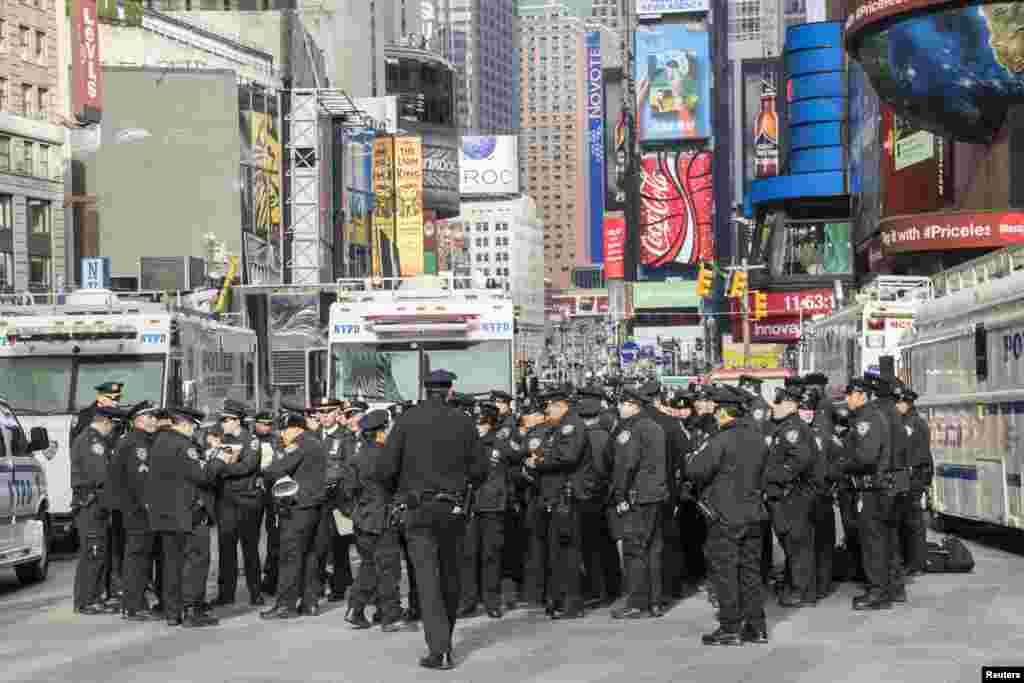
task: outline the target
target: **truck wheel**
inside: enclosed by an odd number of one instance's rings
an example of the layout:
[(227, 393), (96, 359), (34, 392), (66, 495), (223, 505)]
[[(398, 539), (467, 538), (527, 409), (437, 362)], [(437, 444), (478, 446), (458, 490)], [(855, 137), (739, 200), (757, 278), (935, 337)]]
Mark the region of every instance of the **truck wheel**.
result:
[(44, 536), (42, 545), (42, 556), (34, 562), (27, 564), (18, 565), (14, 567), (19, 582), (25, 585), (41, 582), (47, 578), (49, 562), (50, 528), (49, 519), (47, 514), (44, 511), (41, 516), (44, 527)]

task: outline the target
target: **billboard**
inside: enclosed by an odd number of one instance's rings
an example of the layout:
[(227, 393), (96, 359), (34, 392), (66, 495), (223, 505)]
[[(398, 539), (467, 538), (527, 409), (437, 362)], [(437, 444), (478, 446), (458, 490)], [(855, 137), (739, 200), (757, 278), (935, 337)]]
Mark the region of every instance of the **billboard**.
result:
[(385, 277), (395, 277), (399, 275), (396, 239), (395, 238), (395, 174), (394, 137), (376, 138), (373, 143), (373, 188), (375, 199), (375, 207), (373, 219), (372, 244), (372, 268), (374, 276)]
[(636, 52), (635, 73), (640, 121), (640, 142), (648, 142), (710, 138), (710, 85), (709, 34), (702, 25), (674, 24), (639, 25), (635, 34)]
[(602, 246), (605, 191), (605, 153), (604, 126), (605, 114), (604, 85), (601, 56), (601, 34), (597, 31), (590, 31), (585, 34), (586, 110), (587, 129), (588, 173), (587, 189), (589, 210), (590, 242), (590, 259), (592, 263), (600, 263), (604, 260)]
[(932, 133), (921, 129), (906, 118), (897, 114), (889, 107), (883, 105), (882, 120), (882, 170), (881, 182), (884, 189), (882, 207), (883, 217), (940, 210), (943, 205), (944, 183), (943, 175), (945, 168), (943, 161), (945, 141)]
[(370, 246), (370, 215), (373, 208), (373, 148), (375, 133), (373, 129), (341, 127), (343, 147), (343, 183), (342, 201), (345, 217), (343, 232), (343, 239), (346, 246), (353, 245), (364, 248)]
[(877, 228), (881, 211), (881, 195), (882, 187), (880, 182), (882, 141), (881, 126), (881, 105), (878, 96), (860, 65), (851, 59), (848, 72), (849, 94), (849, 117), (848, 130), (849, 148), (848, 171), (851, 205), (852, 236), (854, 244), (858, 244), (872, 235)]
[(712, 157), (709, 152), (676, 149), (646, 152), (641, 155), (640, 261), (643, 266), (654, 268), (670, 264), (695, 264), (703, 260), (713, 260), (715, 255), (713, 231)]
[(423, 274), (424, 264), (423, 163), (423, 152), (420, 137), (401, 137), (394, 140), (395, 193), (396, 197), (395, 231), (401, 277)]
[(279, 131), (273, 113), (253, 111), (249, 113), (251, 124), (251, 140), (253, 156), (254, 190), (254, 233), (264, 239), (279, 239), (281, 226), (281, 175), (282, 150)]
[(141, 26), (144, 9), (143, 0), (97, 0), (97, 13), (99, 22), (132, 26)]
[(460, 174), (460, 195), (465, 196), (519, 194), (518, 140), (516, 136), (463, 136), (459, 158)]
[(772, 59), (744, 59), (741, 65), (742, 135), (743, 193), (747, 195), (752, 179), (778, 176), (780, 169), (780, 118), (776, 109), (778, 86), (782, 81), (779, 61)]
[(708, 12), (710, 5), (710, 0), (636, 0), (636, 14), (640, 16), (700, 12)]
[(1024, 243), (1024, 212), (964, 212), (919, 214), (883, 220), (881, 227), (882, 251), (885, 256), (907, 252), (1000, 247)]
[[(622, 109), (622, 101), (624, 86), (621, 69), (604, 69), (605, 134), (605, 167), (606, 171), (605, 190), (605, 211), (621, 211), (625, 209), (625, 189), (623, 184), (626, 156), (624, 147), (626, 127), (625, 114)], [(622, 146), (622, 152), (620, 157), (620, 146)]]
[(354, 103), (359, 112), (367, 119), (362, 122), (367, 127), (391, 134), (395, 134), (397, 129), (398, 114), (397, 109), (397, 96), (386, 96), (382, 97), (374, 97), (356, 98)]
[(79, 120), (94, 123), (101, 121), (103, 84), (97, 20), (97, 7), (96, 0), (73, 0), (72, 14), (74, 29), (73, 33), (72, 86), (72, 112)]
[(633, 305), (635, 310), (644, 309), (695, 308), (699, 306), (700, 299), (696, 293), (696, 281), (639, 282), (633, 283)]
[(603, 225), (603, 238), (602, 242), (603, 248), (604, 271), (606, 279), (622, 279), (625, 275), (624, 261), (626, 242), (626, 225), (625, 218), (622, 212), (609, 212), (604, 214)]

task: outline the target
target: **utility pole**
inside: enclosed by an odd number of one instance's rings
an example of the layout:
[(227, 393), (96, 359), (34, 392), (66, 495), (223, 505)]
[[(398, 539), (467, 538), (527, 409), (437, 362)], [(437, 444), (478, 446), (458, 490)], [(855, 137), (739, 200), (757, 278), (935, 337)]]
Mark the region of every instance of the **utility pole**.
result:
[[(727, 268), (732, 274), (743, 273), (743, 284), (741, 294), (741, 301), (742, 329), (744, 350), (743, 367), (750, 368), (751, 354), (750, 350), (751, 342), (749, 292), (749, 271), (754, 270), (765, 269), (766, 265), (749, 265), (748, 260), (745, 256), (740, 260), (740, 265)], [(730, 291), (729, 296), (734, 297), (738, 294)]]

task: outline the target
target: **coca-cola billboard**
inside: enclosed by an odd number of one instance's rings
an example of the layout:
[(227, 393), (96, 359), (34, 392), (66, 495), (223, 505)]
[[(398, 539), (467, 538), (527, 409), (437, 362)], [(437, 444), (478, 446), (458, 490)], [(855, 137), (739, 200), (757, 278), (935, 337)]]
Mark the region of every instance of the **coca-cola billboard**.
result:
[(712, 170), (712, 157), (710, 152), (678, 149), (669, 149), (643, 153), (641, 160), (640, 260), (644, 267), (655, 268), (671, 264), (693, 264), (714, 258)]

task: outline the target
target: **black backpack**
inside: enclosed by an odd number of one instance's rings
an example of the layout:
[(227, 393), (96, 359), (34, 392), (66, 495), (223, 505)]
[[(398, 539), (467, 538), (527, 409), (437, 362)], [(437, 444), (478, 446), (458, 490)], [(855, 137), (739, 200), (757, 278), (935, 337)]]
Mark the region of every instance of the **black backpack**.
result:
[(969, 549), (960, 539), (946, 535), (940, 543), (928, 542), (926, 565), (927, 573), (968, 573), (972, 571), (975, 563)]

